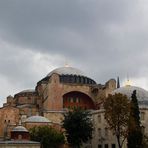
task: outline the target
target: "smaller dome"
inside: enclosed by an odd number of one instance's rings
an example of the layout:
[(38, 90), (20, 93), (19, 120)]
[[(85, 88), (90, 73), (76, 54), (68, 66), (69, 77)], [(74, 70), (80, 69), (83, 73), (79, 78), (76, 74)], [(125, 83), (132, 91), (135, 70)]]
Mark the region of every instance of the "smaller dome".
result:
[(15, 127), (12, 131), (13, 132), (28, 132), (28, 131), (25, 127), (21, 126), (19, 126)]
[(114, 93), (112, 94), (119, 93), (126, 95), (130, 100), (132, 95), (132, 94), (134, 90), (136, 90), (136, 94), (140, 107), (148, 107), (148, 91), (145, 90), (139, 87), (129, 85), (122, 87), (118, 88), (112, 92)]
[(50, 121), (46, 118), (42, 116), (32, 116), (28, 118), (25, 120), (25, 122), (30, 123), (51, 123), (51, 121)]

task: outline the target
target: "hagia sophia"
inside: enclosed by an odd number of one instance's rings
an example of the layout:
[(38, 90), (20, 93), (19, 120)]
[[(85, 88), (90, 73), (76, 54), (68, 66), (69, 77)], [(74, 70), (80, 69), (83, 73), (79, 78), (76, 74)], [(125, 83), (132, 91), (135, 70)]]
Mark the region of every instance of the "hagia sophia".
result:
[[(99, 84), (91, 78), (87, 76), (80, 70), (76, 68), (70, 67), (60, 67), (52, 71), (43, 78), (37, 82), (37, 84), (34, 89), (27, 89), (19, 92), (13, 96), (8, 96), (6, 101), (0, 109), (0, 139), (10, 139), (10, 135), (11, 131), (17, 131), (21, 130), (24, 131), (28, 130), (35, 125), (51, 125), (56, 128), (60, 130), (63, 118), (63, 114), (70, 108), (79, 107), (91, 111), (94, 128), (93, 135), (93, 139), (86, 144), (84, 144), (86, 148), (92, 147), (93, 148), (117, 148), (117, 142), (115, 138), (112, 134), (107, 125), (104, 118), (104, 110), (102, 104), (109, 94), (114, 93), (121, 93), (127, 95), (130, 99), (133, 90), (136, 90), (140, 109), (141, 123), (143, 127), (145, 134), (148, 134), (148, 91), (138, 87), (128, 85), (121, 87), (118, 86), (115, 79), (110, 79), (104, 84)], [(15, 134), (12, 138), (15, 139)], [(23, 137), (18, 138), (24, 138)]]

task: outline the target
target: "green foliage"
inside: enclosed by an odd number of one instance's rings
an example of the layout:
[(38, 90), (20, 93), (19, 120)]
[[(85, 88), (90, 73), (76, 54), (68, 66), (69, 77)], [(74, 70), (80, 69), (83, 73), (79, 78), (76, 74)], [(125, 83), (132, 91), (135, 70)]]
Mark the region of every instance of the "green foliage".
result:
[(41, 147), (46, 148), (58, 148), (62, 143), (63, 145), (65, 141), (64, 138), (65, 140), (63, 133), (61, 132), (56, 131), (55, 129), (47, 126), (41, 126), (39, 127), (34, 127), (30, 129), (31, 140), (40, 142), (41, 143)]
[(130, 112), (130, 116), (128, 128), (128, 139), (127, 137), (128, 144), (128, 148), (141, 148), (142, 146), (142, 142), (143, 136), (140, 124), (140, 115), (138, 103), (136, 94), (136, 90), (134, 90), (132, 96), (131, 95), (132, 100), (131, 98)]
[(118, 143), (119, 147), (120, 148), (122, 147), (123, 143), (127, 136), (128, 125), (129, 117), (129, 101), (126, 95), (123, 95), (119, 93), (118, 94), (110, 95), (106, 99), (104, 103), (105, 114), (105, 118), (108, 124), (110, 129), (114, 132), (113, 133), (117, 138)]
[(67, 140), (70, 145), (74, 147), (78, 147), (79, 148), (82, 144), (83, 142), (87, 142), (88, 140), (92, 138), (92, 136), (93, 126), (91, 121), (89, 112), (87, 111), (82, 110), (78, 108), (75, 108), (75, 109), (68, 112), (64, 115), (65, 117), (63, 121), (63, 127), (65, 128), (66, 132), (66, 134)]
[(145, 135), (143, 135), (142, 144), (142, 148), (148, 148), (148, 137)]

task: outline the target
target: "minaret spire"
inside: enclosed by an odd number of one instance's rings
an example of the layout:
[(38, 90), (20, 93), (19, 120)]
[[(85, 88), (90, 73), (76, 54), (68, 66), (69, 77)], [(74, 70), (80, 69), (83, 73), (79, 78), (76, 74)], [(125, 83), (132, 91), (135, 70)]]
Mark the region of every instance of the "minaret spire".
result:
[(117, 88), (120, 88), (120, 84), (119, 75), (117, 78)]

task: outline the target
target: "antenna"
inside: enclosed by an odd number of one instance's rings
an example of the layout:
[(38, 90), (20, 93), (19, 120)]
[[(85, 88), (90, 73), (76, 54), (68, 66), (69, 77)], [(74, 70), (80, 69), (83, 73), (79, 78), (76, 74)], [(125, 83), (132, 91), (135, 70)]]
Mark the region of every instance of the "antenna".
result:
[(117, 88), (120, 88), (120, 84), (119, 75), (117, 78)]

